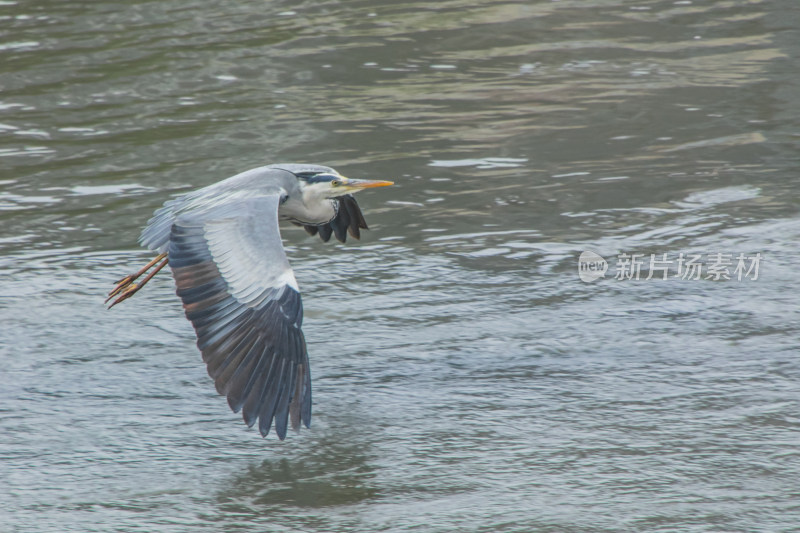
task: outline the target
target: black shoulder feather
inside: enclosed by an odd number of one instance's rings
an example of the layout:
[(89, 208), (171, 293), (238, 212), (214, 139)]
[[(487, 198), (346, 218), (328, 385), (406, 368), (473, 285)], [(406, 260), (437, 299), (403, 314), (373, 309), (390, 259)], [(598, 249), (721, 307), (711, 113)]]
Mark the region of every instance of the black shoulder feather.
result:
[(319, 234), (323, 242), (328, 242), (332, 234), (341, 242), (346, 242), (348, 232), (354, 239), (360, 239), (360, 229), (369, 229), (360, 209), (353, 195), (345, 195), (336, 198), (337, 204), (337, 212), (333, 219), (324, 224), (318, 225), (303, 225), (308, 234), (313, 235)]

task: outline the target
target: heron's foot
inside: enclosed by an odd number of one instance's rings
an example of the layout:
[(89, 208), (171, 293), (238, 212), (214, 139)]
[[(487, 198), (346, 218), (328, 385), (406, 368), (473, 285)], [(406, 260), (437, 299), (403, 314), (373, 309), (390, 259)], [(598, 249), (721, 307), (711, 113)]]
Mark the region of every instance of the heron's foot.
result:
[(127, 282), (125, 283), (120, 283), (110, 292), (108, 297), (105, 302), (106, 303), (116, 296), (116, 299), (109, 305), (109, 309), (115, 305), (127, 299), (137, 292), (142, 286), (133, 282), (130, 275), (122, 280)]
[[(138, 272), (127, 276), (117, 281), (114, 288), (109, 293), (105, 303), (108, 303), (112, 298), (116, 299), (109, 305), (109, 309), (115, 305), (129, 298), (139, 290), (156, 274), (168, 264), (168, 258), (166, 253), (161, 253)], [(157, 263), (157, 266), (139, 283), (134, 282)]]

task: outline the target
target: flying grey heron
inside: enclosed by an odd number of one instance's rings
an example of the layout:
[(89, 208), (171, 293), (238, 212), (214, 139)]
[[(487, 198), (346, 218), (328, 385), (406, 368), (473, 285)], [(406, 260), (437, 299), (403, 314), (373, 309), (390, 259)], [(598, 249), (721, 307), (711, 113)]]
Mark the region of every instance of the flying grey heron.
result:
[(149, 221), (139, 239), (140, 244), (159, 254), (141, 270), (118, 281), (107, 300), (115, 299), (109, 308), (133, 295), (169, 263), (186, 315), (195, 329), (198, 347), (219, 393), (225, 395), (234, 412), (241, 410), (246, 424), (252, 427), (258, 419), (261, 436), (267, 436), (274, 418), (276, 435), (283, 441), (289, 422), (295, 430), (302, 424), (309, 428), (311, 413), (311, 386), (308, 355), (302, 329), (303, 310), (297, 283), (284, 251), (279, 230), (279, 220), (288, 220), (327, 242), (332, 234), (343, 243), (348, 233), (357, 240), (367, 225), (353, 194), (364, 189), (392, 185), (390, 181), (347, 179), (330, 167), (298, 164), (277, 164), (253, 169), (166, 202)]

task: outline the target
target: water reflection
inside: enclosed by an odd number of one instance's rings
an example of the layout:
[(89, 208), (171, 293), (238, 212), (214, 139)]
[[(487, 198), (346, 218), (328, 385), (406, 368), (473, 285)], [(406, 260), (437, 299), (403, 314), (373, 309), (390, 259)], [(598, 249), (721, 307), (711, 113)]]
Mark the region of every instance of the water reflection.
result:
[(374, 498), (377, 493), (374, 483), (374, 467), (370, 464), (374, 459), (369, 448), (365, 447), (358, 435), (330, 434), (321, 438), (314, 434), (315, 445), (306, 449), (304, 453), (292, 458), (268, 459), (248, 465), (246, 472), (235, 475), (216, 496), (220, 514), (234, 513), (240, 515), (244, 513), (262, 516), (285, 513), (287, 506), (302, 508), (317, 508), (361, 503)]

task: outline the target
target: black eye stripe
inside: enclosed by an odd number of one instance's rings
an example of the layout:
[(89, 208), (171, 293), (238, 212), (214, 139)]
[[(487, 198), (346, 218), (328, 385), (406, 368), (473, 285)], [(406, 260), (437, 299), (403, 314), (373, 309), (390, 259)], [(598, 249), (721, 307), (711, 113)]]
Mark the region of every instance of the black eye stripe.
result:
[(296, 174), (298, 178), (303, 179), (309, 184), (325, 182), (328, 182), (339, 179), (337, 178), (339, 177), (332, 174), (326, 173), (300, 173)]

